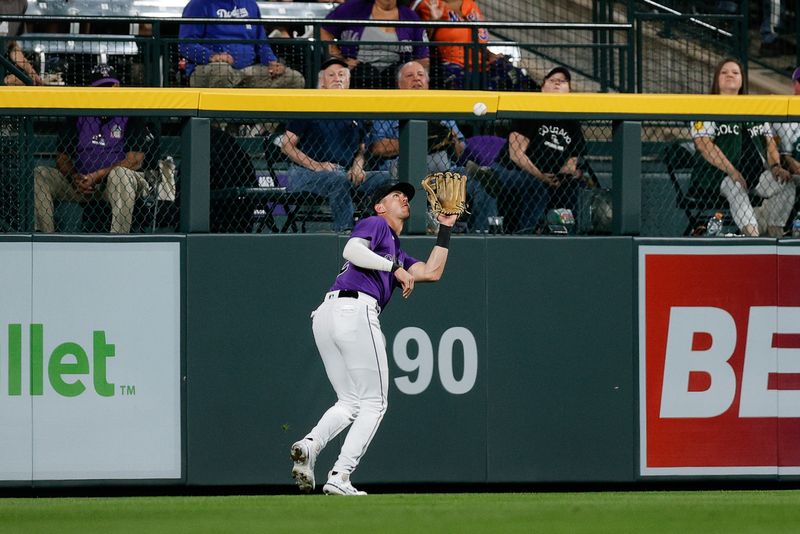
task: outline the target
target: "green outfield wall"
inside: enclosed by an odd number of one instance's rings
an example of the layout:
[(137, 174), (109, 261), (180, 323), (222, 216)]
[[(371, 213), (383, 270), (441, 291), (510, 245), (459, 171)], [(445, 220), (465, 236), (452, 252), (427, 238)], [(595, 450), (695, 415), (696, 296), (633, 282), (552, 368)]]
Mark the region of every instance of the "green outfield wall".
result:
[[(462, 238), (454, 240), (445, 278), (437, 284), (418, 286), (410, 299), (395, 298), (380, 318), (390, 351), (391, 381), (388, 413), (357, 475), (362, 482), (615, 481), (632, 480), (634, 451), (633, 269), (632, 240), (624, 238), (548, 239)], [(344, 237), (314, 236), (262, 239), (245, 236), (189, 236), (187, 246), (187, 439), (189, 484), (286, 484), (288, 449), (335, 400), (313, 343), (309, 316), (338, 273)], [(405, 238), (405, 245), (411, 254), (425, 259), (435, 240), (431, 237)], [(340, 439), (319, 458), (320, 470), (334, 461)], [(417, 361), (410, 373), (397, 366), (402, 354)], [(442, 373), (442, 359), (451, 362)]]

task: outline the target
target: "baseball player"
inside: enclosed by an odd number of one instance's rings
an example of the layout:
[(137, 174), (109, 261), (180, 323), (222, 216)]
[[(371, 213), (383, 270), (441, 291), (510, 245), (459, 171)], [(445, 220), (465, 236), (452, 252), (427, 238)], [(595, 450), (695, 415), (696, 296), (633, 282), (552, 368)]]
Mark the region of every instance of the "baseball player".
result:
[(409, 202), (415, 194), (415, 188), (406, 182), (383, 185), (375, 194), (373, 204), (376, 215), (363, 219), (356, 224), (343, 252), (345, 264), (322, 302), (312, 315), (314, 337), (329, 380), (337, 396), (337, 402), (325, 412), (317, 424), (306, 436), (291, 446), (292, 475), (301, 491), (310, 492), (315, 488), (314, 463), (319, 453), (331, 440), (352, 423), (342, 446), (340, 454), (328, 476), (322, 492), (334, 495), (367, 495), (353, 486), (350, 479), (375, 434), (387, 408), (388, 368), (385, 340), (380, 328), (379, 315), (386, 307), (395, 288), (401, 288), (403, 298), (408, 298), (417, 282), (432, 282), (440, 279), (446, 263), (451, 229), (458, 216), (439, 214), (440, 225), (437, 241), (427, 261), (423, 262), (408, 255), (400, 248), (399, 236), (410, 213)]

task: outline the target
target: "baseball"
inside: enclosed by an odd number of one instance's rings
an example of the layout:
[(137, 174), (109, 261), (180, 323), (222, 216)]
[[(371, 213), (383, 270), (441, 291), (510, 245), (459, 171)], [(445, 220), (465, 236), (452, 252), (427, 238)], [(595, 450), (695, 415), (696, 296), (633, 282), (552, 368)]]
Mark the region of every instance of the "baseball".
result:
[(474, 115), (478, 116), (482, 116), (485, 115), (488, 109), (485, 103), (481, 102), (476, 102), (473, 107), (473, 111)]

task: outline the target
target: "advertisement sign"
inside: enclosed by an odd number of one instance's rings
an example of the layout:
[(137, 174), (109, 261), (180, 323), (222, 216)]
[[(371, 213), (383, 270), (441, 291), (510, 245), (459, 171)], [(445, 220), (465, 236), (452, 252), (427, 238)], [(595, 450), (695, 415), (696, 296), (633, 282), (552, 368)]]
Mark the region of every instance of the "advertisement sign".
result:
[(645, 246), (639, 248), (640, 392), (640, 475), (769, 475), (800, 474), (800, 248), (768, 246), (685, 247)]
[[(1, 257), (20, 256), (12, 267), (3, 262), (0, 289), (5, 298), (0, 317), (0, 422), (3, 428), (0, 480), (172, 479), (181, 478), (180, 341), (180, 252), (178, 243), (110, 242), (71, 242), (0, 243)], [(8, 456), (25, 460), (11, 463)]]

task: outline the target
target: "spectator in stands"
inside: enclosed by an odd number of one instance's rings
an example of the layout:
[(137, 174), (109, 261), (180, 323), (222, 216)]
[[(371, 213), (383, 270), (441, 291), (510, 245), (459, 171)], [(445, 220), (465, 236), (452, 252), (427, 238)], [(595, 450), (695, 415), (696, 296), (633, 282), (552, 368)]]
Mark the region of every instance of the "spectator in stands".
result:
[[(480, 87), (491, 90), (502, 90), (527, 91), (538, 89), (538, 85), (521, 69), (515, 66), (501, 54), (495, 54), (486, 48), (482, 49), (479, 59), (478, 68), (472, 69), (472, 50), (467, 46), (473, 43), (473, 28), (465, 27), (441, 27), (427, 31), (431, 42), (463, 43), (463, 45), (445, 45), (432, 47), (432, 73), (437, 88), (460, 89), (467, 87), (465, 69), (479, 71), (484, 68), (488, 74), (486, 84)], [(475, 0), (415, 0), (412, 5), (422, 20), (428, 20), (448, 22), (479, 22), (485, 20)], [(477, 35), (477, 43), (486, 44), (489, 39), (488, 30), (480, 28)]]
[[(455, 22), (460, 21), (478, 22), (485, 20), (475, 0), (416, 0), (412, 5), (422, 20), (443, 21)], [(436, 46), (432, 55), (438, 59), (438, 67), (442, 69), (443, 87), (458, 89), (464, 89), (464, 68), (471, 66), (471, 58), (465, 59), (466, 51), (464, 46)], [(428, 30), (431, 42), (449, 42), (469, 44), (473, 42), (473, 29), (466, 27), (445, 27)], [(478, 32), (478, 43), (488, 43), (488, 31), (482, 27)], [(496, 61), (498, 56), (487, 50), (489, 64)]]
[[(333, 56), (345, 60), (352, 71), (352, 88), (395, 88), (395, 75), (399, 66), (414, 58), (427, 69), (429, 68), (429, 50), (427, 44), (428, 36), (422, 27), (358, 26), (329, 25), (321, 27), (321, 37), (323, 41), (338, 40), (342, 43), (329, 45), (329, 53)], [(398, 6), (397, 0), (349, 0), (339, 6), (325, 18), (332, 20), (358, 20), (419, 21), (418, 15), (407, 6)], [(383, 45), (361, 45), (345, 43), (352, 41), (385, 42)]]
[[(304, 86), (303, 76), (298, 72), (287, 67), (276, 57), (268, 43), (263, 24), (182, 24), (179, 33), (179, 53), (187, 59), (186, 72), (192, 87), (255, 87), (278, 88), (300, 88)], [(261, 15), (256, 0), (244, 0), (237, 2), (230, 0), (190, 0), (183, 10), (183, 18), (259, 19)], [(197, 43), (198, 39), (251, 40), (255, 42)], [(258, 56), (261, 64), (255, 64)]]
[[(544, 214), (548, 206), (575, 210), (577, 192), (583, 181), (583, 174), (579, 166), (579, 158), (585, 153), (585, 141), (580, 123), (574, 120), (554, 119), (523, 119), (512, 122), (507, 142), (498, 162), (492, 166), (498, 182), (497, 186), (486, 185), (490, 192), (499, 187), (498, 202), (506, 231), (526, 233), (538, 231), (542, 224)], [(571, 72), (563, 67), (555, 67), (543, 78), (542, 93), (569, 93), (571, 89)]]
[[(139, 119), (126, 117), (103, 117), (91, 116), (77, 118), (61, 136), (56, 164), (56, 168), (39, 166), (34, 169), (35, 205), (36, 230), (42, 232), (51, 232), (55, 231), (54, 218), (54, 200), (85, 203), (94, 198), (102, 199), (110, 204), (112, 214), (111, 233), (129, 233), (132, 222), (132, 214), (136, 199), (145, 196), (149, 190), (149, 186), (141, 169), (145, 155), (142, 147), (145, 141), (145, 127)], [(94, 69), (92, 87), (117, 87), (121, 84), (111, 68), (102, 64)]]
[[(438, 122), (429, 121), (429, 129), (427, 165), (428, 172), (454, 171), (464, 173), (465, 169), (456, 167), (452, 160), (464, 153), (465, 145), (464, 137), (454, 120), (442, 120)], [(367, 144), (370, 154), (380, 160), (380, 169), (389, 171), (393, 176), (397, 176), (397, 160), (400, 150), (400, 126), (398, 120), (375, 120), (367, 138)], [(475, 180), (468, 180), (467, 185), (473, 224), (469, 226), (472, 231), (483, 232), (488, 231), (488, 217), (497, 215), (496, 202), (486, 192), (481, 184)], [(398, 89), (423, 90), (429, 89), (429, 76), (423, 65), (415, 60), (404, 64), (397, 72), (397, 85)]]
[[(303, 191), (326, 196), (333, 212), (333, 230), (338, 232), (351, 231), (354, 221), (354, 207), (352, 194), (356, 192), (368, 198), (376, 189), (390, 180), (388, 172), (374, 172), (368, 177), (364, 168), (364, 127), (361, 121), (341, 119), (321, 120), (293, 120), (288, 123), (282, 142), (282, 151), (293, 163), (289, 170), (289, 190), (294, 191)], [(349, 88), (350, 72), (346, 61), (336, 58), (331, 58), (323, 63), (319, 75), (318, 88), (325, 90), (345, 90)]]
[[(698, 120), (691, 123), (691, 134), (698, 152), (703, 158), (698, 158), (692, 172), (690, 187), (690, 195), (701, 198), (712, 198), (720, 194), (727, 200), (734, 221), (744, 235), (757, 236), (766, 231), (771, 236), (781, 235), (795, 198), (795, 191), (789, 172), (781, 167), (779, 154), (770, 123), (744, 123), (732, 121), (717, 122)], [(722, 61), (716, 66), (710, 94), (731, 96), (745, 94), (742, 65), (737, 59), (729, 58)], [(749, 197), (748, 179), (757, 182), (753, 190), (764, 199), (760, 207), (754, 208)]]
[[(22, 34), (23, 28), (23, 23), (16, 21), (6, 21), (0, 20), (0, 46), (5, 46), (8, 59), (31, 78), (35, 85), (43, 85), (43, 81), (25, 57), (22, 49), (19, 44), (14, 38)], [(0, 0), (0, 14), (15, 15), (24, 15), (27, 9), (28, 0)], [(24, 82), (12, 74), (7, 74), (3, 81), (5, 85), (24, 85)]]
[[(779, 141), (779, 149), (781, 160), (781, 166), (791, 174), (795, 187), (800, 186), (800, 122), (793, 122), (789, 123), (777, 123), (772, 125)], [(794, 70), (792, 77), (793, 94), (800, 97), (800, 66)], [(787, 222), (793, 220), (790, 216)]]

